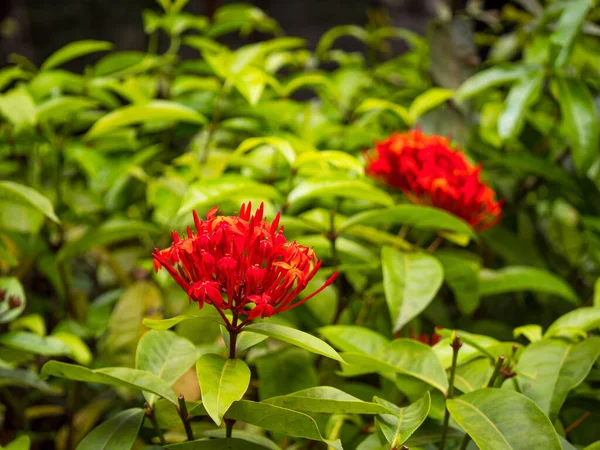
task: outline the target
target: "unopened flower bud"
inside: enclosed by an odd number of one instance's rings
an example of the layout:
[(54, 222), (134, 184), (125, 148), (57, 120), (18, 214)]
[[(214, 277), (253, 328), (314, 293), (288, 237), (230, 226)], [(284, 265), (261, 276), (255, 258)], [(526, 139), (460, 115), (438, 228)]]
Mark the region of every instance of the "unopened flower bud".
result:
[(12, 295), (8, 297), (9, 308), (10, 307), (11, 309), (15, 309), (21, 306), (22, 302), (22, 301), (19, 297), (15, 295)]

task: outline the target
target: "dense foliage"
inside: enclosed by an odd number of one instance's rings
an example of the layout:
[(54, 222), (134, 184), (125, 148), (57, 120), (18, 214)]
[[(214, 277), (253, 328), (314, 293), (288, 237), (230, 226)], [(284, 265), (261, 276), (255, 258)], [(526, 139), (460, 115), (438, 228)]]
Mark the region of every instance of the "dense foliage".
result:
[[(186, 0), (158, 0), (157, 9), (142, 14), (149, 41), (148, 52), (122, 51), (103, 41), (76, 41), (56, 51), (39, 68), (17, 54), (0, 74), (0, 443), (8, 449), (318, 449), (600, 449), (600, 169), (598, 103), (600, 96), (600, 9), (590, 0), (521, 0), (507, 3), (500, 13), (480, 10), (474, 0), (466, 11), (441, 10), (425, 38), (387, 25), (377, 13), (365, 28), (353, 25), (332, 28), (312, 52), (300, 38), (285, 36), (276, 21), (249, 4), (222, 6), (211, 19), (185, 13)], [(365, 53), (347, 53), (335, 47), (339, 38), (363, 41)], [(218, 41), (232, 32), (254, 41), (232, 50)], [(83, 73), (68, 72), (63, 65), (83, 56), (89, 63)], [(394, 57), (388, 44), (398, 38), (408, 43), (409, 51)], [(183, 49), (197, 51), (193, 59), (181, 58)]]

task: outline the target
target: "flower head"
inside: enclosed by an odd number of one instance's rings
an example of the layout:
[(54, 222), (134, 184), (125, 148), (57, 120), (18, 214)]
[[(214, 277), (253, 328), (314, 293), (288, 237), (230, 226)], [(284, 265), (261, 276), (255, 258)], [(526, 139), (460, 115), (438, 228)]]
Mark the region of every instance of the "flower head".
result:
[(482, 231), (496, 224), (501, 218), (501, 201), (497, 201), (495, 192), (480, 180), (480, 165), (473, 166), (459, 150), (453, 149), (447, 139), (436, 135), (428, 136), (417, 129), (401, 134), (393, 134), (387, 139), (377, 144), (373, 152), (367, 155), (368, 161), (367, 174), (403, 191), (412, 203), (428, 205), (443, 209), (463, 219), (477, 231)]
[(251, 204), (242, 206), (239, 216), (218, 216), (216, 206), (208, 212), (206, 221), (200, 220), (194, 211), (195, 231), (188, 227), (187, 234), (183, 239), (173, 232), (173, 246), (163, 250), (156, 250), (153, 256), (156, 271), (164, 267), (189, 296), (190, 300), (197, 302), (201, 309), (205, 303), (213, 305), (224, 317), (223, 310), (230, 310), (234, 317), (246, 315), (246, 322), (258, 317), (266, 317), (295, 307), (306, 301), (328, 286), (335, 280), (337, 273), (333, 274), (319, 290), (301, 300), (295, 300), (322, 265), (311, 248), (292, 242), (287, 241), (279, 224), (279, 213), (271, 223), (263, 219), (264, 204), (252, 215)]

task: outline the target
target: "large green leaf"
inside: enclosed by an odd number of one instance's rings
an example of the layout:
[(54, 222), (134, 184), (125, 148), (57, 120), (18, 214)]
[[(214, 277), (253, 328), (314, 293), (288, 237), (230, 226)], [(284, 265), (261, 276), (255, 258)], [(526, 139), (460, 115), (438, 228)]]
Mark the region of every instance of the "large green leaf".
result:
[(350, 198), (354, 201), (359, 200), (364, 200), (377, 204), (387, 206), (391, 206), (394, 202), (392, 197), (384, 191), (362, 180), (337, 176), (323, 176), (321, 175), (302, 182), (289, 193), (288, 198), (290, 205), (290, 211), (301, 209), (299, 205), (308, 200), (323, 198)]
[(415, 98), (409, 108), (408, 112), (412, 125), (423, 115), (427, 112), (444, 103), (454, 96), (454, 90), (439, 88), (434, 87), (429, 89)]
[(245, 326), (245, 331), (250, 331), (256, 333), (265, 335), (294, 345), (300, 347), (313, 353), (319, 354), (335, 360), (343, 362), (343, 360), (337, 352), (333, 348), (323, 341), (314, 336), (299, 330), (293, 328), (272, 323), (256, 323)]
[(339, 226), (339, 232), (343, 231), (357, 224), (367, 224), (371, 226), (390, 225), (400, 224), (420, 229), (441, 230), (454, 232), (474, 237), (474, 232), (468, 224), (457, 217), (443, 210), (437, 208), (425, 206), (404, 204), (395, 206), (389, 208), (363, 212), (355, 215), (351, 217)]
[(69, 355), (71, 352), (70, 348), (61, 340), (52, 336), (42, 337), (34, 333), (23, 331), (12, 331), (7, 333), (0, 335), (0, 344), (20, 351), (49, 356)]
[(558, 69), (563, 67), (567, 62), (573, 49), (575, 40), (579, 33), (583, 25), (586, 16), (592, 5), (592, 0), (574, 0), (569, 2), (568, 7), (564, 7), (563, 11), (554, 31), (550, 38), (551, 43), (555, 46), (559, 48), (558, 56), (554, 60), (554, 67)]
[[(198, 357), (198, 353), (196, 347), (188, 340), (169, 331), (162, 331), (152, 330), (144, 334), (145, 335), (139, 341), (136, 354), (136, 369), (147, 371), (155, 375), (164, 380), (167, 384), (171, 385), (191, 367), (195, 364)], [(157, 400), (155, 394), (146, 394), (146, 398), (151, 405)]]
[(575, 344), (558, 339), (549, 339), (538, 341), (529, 345), (523, 352), (515, 369), (518, 383), (521, 388), (521, 392), (536, 402), (541, 409), (554, 421), (557, 417), (568, 393), (583, 381), (600, 355), (600, 337), (594, 337)]
[(195, 124), (202, 124), (207, 121), (202, 115), (192, 109), (173, 102), (162, 100), (155, 100), (146, 104), (126, 106), (120, 108), (104, 116), (93, 125), (86, 135), (86, 138), (95, 138), (106, 134), (116, 129), (136, 124), (158, 121), (188, 122)]
[(495, 66), (477, 73), (464, 82), (456, 92), (455, 97), (460, 100), (464, 100), (473, 97), (490, 88), (504, 85), (518, 80), (526, 74), (527, 70), (524, 66), (518, 65), (508, 65), (504, 66)]
[(250, 382), (251, 375), (250, 370), (244, 361), (240, 359), (231, 359), (215, 354), (205, 354), (197, 361), (196, 366), (202, 397), (203, 404), (210, 416), (217, 425), (221, 424), (223, 417), (233, 402), (241, 399), (246, 392)]
[(370, 329), (354, 325), (333, 325), (324, 327), (317, 330), (321, 335), (336, 347), (342, 351), (349, 352), (360, 352), (368, 354), (374, 354), (390, 342), (384, 336)]
[(561, 446), (556, 432), (549, 419), (539, 408), (536, 404), (525, 396), (516, 392), (504, 389), (485, 388), (466, 394), (454, 399), (447, 399), (447, 406), (453, 419), (468, 433), (481, 450), (528, 450), (536, 448), (547, 450), (561, 450)]
[(402, 252), (391, 247), (383, 247), (382, 252), (382, 266), (385, 297), (393, 324), (393, 332), (397, 331), (421, 313), (433, 299), (441, 286), (443, 279), (443, 268), (437, 259), (430, 255), (423, 253), (412, 253)]
[(420, 426), (424, 422), (428, 415), (431, 407), (431, 398), (428, 391), (421, 399), (404, 408), (400, 408), (389, 402), (376, 397), (375, 401), (391, 410), (394, 414), (381, 414), (377, 419), (377, 424), (385, 438), (390, 445), (390, 448), (398, 448), (407, 441), (410, 437)]
[(259, 403), (248, 401), (238, 401), (233, 404), (227, 413), (227, 417), (246, 423), (258, 426), (263, 429), (277, 433), (281, 433), (288, 436), (325, 442), (337, 450), (343, 450), (339, 441), (328, 441), (323, 438), (314, 419), (306, 414), (266, 403)]
[(110, 419), (104, 422), (93, 430), (77, 445), (76, 450), (130, 450), (133, 446), (144, 418), (144, 411), (139, 408), (133, 408), (121, 412)]
[(190, 314), (187, 314), (165, 319), (154, 319), (144, 318), (142, 323), (147, 327), (154, 330), (164, 331), (169, 329), (177, 325), (182, 322), (189, 320), (207, 320), (219, 324), (223, 325), (224, 324), (221, 318), (214, 317), (210, 316), (198, 316)]
[(23, 129), (31, 128), (37, 123), (37, 113), (34, 101), (28, 90), (24, 86), (19, 86), (0, 96), (0, 112), (8, 121), (14, 125), (16, 130), (19, 131)]
[(28, 205), (34, 208), (55, 222), (59, 223), (60, 221), (54, 212), (52, 204), (49, 199), (41, 194), (37, 191), (29, 187), (9, 181), (0, 181), (0, 205), (6, 201), (16, 203)]
[(90, 383), (97, 383), (137, 389), (153, 393), (162, 397), (168, 400), (175, 405), (178, 405), (178, 401), (171, 387), (162, 379), (151, 373), (139, 370), (122, 367), (111, 367), (93, 370), (81, 366), (54, 361), (50, 361), (42, 367), (41, 377), (46, 378), (52, 376)]
[(347, 364), (342, 365), (342, 374), (346, 376), (354, 376), (372, 373), (378, 373), (384, 375), (396, 373), (421, 381), (445, 393), (448, 387), (446, 374), (435, 352), (428, 346), (419, 342), (407, 339), (394, 340), (375, 355), (346, 352), (341, 354)]
[(375, 403), (365, 402), (338, 389), (326, 386), (321, 386), (292, 393), (287, 395), (270, 398), (262, 402), (289, 409), (309, 413), (344, 414), (385, 414), (390, 412), (386, 407)]
[(105, 41), (89, 40), (83, 40), (81, 41), (71, 42), (49, 56), (41, 66), (41, 70), (48, 70), (56, 67), (76, 58), (92, 53), (111, 50), (113, 48), (113, 44)]
[(412, 118), (407, 109), (402, 106), (388, 100), (382, 99), (372, 98), (368, 98), (363, 101), (357, 108), (355, 111), (357, 113), (361, 113), (371, 111), (391, 111), (404, 121), (408, 125), (412, 125)]
[(468, 316), (472, 314), (478, 307), (480, 302), (479, 289), (479, 281), (480, 261), (470, 253), (440, 250), (435, 255), (442, 265), (444, 273), (444, 280), (448, 285), (454, 294), (454, 297), (458, 307), (462, 313)]
[(281, 154), (290, 165), (293, 165), (296, 157), (295, 153), (291, 145), (284, 139), (277, 137), (255, 137), (244, 140), (235, 151), (232, 156), (239, 156), (259, 146), (266, 145), (272, 147)]
[(550, 272), (539, 268), (520, 266), (512, 266), (497, 270), (484, 269), (480, 271), (479, 280), (479, 289), (480, 295), (485, 296), (522, 291), (533, 291), (549, 293), (563, 298), (574, 304), (579, 304), (579, 300), (576, 293), (573, 290), (565, 281)]
[(560, 78), (557, 83), (558, 93), (558, 101), (560, 105), (565, 132), (569, 140), (571, 148), (571, 153), (575, 167), (580, 174), (585, 174), (597, 158), (600, 143), (598, 119), (592, 95), (584, 82), (574, 78)]
[(503, 139), (510, 139), (518, 136), (523, 128), (525, 121), (525, 117), (529, 109), (538, 98), (544, 81), (544, 72), (540, 70), (529, 72), (512, 87), (505, 102), (505, 108), (498, 120), (498, 130), (499, 136)]
[(40, 379), (37, 373), (29, 370), (21, 369), (13, 369), (0, 367), (0, 387), (5, 386), (19, 386), (36, 389), (48, 394), (57, 393), (50, 385)]
[(563, 330), (577, 329), (586, 332), (594, 329), (600, 327), (600, 307), (583, 307), (570, 312), (562, 316), (552, 323), (545, 334), (546, 337), (557, 333)]

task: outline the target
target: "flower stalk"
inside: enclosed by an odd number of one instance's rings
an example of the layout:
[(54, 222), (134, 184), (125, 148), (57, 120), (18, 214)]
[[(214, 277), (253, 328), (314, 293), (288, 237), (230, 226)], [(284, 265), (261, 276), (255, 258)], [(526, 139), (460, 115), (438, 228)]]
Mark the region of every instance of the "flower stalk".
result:
[(152, 406), (147, 403), (145, 405), (145, 410), (144, 412), (146, 417), (149, 419), (152, 424), (155, 431), (160, 441), (161, 445), (166, 445), (166, 441), (165, 439), (162, 431), (158, 425)]
[[(447, 399), (451, 399), (454, 394), (454, 385), (456, 369), (457, 365), (457, 361), (459, 350), (463, 345), (458, 334), (456, 334), (453, 339), (450, 345), (453, 351), (453, 355), (451, 368), (450, 375), (448, 392), (446, 398)], [(450, 416), (448, 408), (446, 406), (445, 410), (440, 448), (440, 450), (444, 450), (445, 448), (449, 423), (449, 418)]]
[(182, 394), (178, 396), (179, 409), (178, 407), (178, 413), (183, 423), (186, 434), (188, 441), (193, 441), (194, 439), (193, 430), (192, 430), (189, 416), (186, 405), (184, 396)]

